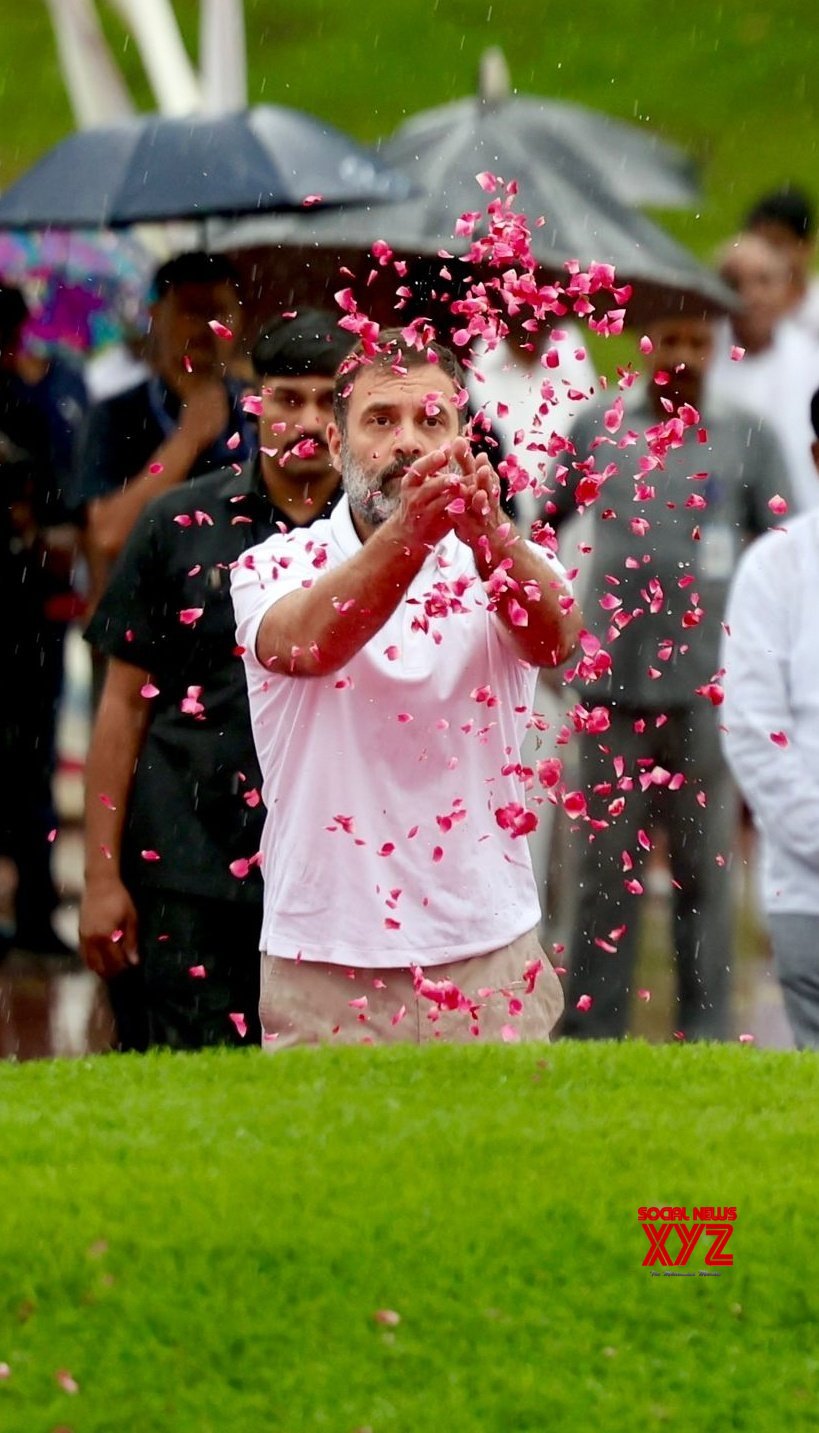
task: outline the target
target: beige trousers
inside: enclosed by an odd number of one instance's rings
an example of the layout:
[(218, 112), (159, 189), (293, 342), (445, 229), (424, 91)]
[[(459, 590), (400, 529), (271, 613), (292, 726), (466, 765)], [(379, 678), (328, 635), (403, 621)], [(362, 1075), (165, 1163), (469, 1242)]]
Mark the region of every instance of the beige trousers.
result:
[[(538, 942), (536, 931), (530, 931), (506, 946), (490, 953), (431, 967), (424, 972), (427, 984), (416, 992), (411, 971), (403, 967), (364, 969), (317, 962), (300, 962), (262, 953), (260, 1011), (263, 1047), (271, 1052), (301, 1044), (367, 1044), (490, 1041), (546, 1041), (563, 1010), (563, 994), (559, 979)], [(544, 962), (529, 993), (524, 967), (537, 960)], [(448, 1003), (456, 1003), (465, 1008), (448, 1008)]]

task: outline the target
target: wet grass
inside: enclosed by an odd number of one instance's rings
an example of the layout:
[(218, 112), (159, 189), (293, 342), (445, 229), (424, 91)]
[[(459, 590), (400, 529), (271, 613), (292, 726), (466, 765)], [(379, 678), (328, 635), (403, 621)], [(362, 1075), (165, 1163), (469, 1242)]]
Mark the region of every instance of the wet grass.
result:
[[(819, 1376), (814, 1334), (819, 1307), (811, 1210), (819, 1163), (819, 1062), (811, 1055), (765, 1053), (749, 1046), (655, 1047), (628, 1045), (298, 1052), (280, 1058), (235, 1052), (0, 1067), (4, 1251), (0, 1306), (0, 1428), (5, 1433), (135, 1433), (319, 1433), (427, 1433), (541, 1433), (593, 1429), (775, 1430), (813, 1428)], [(733, 1265), (706, 1279), (700, 1246), (691, 1259), (694, 1278), (652, 1277), (636, 1209), (653, 1204), (737, 1206)]]

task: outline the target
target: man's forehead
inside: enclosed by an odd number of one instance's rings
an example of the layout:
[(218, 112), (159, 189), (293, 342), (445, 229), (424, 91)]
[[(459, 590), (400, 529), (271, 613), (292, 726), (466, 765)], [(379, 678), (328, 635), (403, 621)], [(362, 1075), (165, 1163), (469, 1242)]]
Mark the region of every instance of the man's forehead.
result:
[(356, 378), (350, 400), (350, 406), (362, 409), (376, 403), (418, 403), (427, 395), (432, 393), (439, 394), (444, 401), (454, 402), (456, 390), (451, 378), (436, 365), (426, 363), (421, 367), (412, 367), (402, 374), (395, 373), (390, 369), (363, 369)]
[(699, 341), (710, 340), (713, 335), (713, 322), (710, 318), (700, 315), (681, 315), (670, 318), (659, 319), (649, 326), (649, 335), (656, 344), (670, 341)]
[(262, 393), (271, 393), (284, 390), (292, 391), (306, 396), (317, 394), (323, 395), (333, 391), (335, 383), (334, 378), (321, 374), (301, 374), (297, 375), (281, 374), (267, 374), (262, 377)]
[(231, 283), (225, 280), (212, 283), (188, 283), (178, 284), (168, 289), (164, 297), (168, 299), (180, 310), (198, 312), (219, 307), (231, 307), (239, 305), (239, 295)]

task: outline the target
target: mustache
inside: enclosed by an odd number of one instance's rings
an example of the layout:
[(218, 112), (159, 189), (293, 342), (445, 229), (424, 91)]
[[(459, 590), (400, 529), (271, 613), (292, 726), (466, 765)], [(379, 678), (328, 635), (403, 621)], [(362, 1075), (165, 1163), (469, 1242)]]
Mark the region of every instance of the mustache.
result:
[(401, 458), (396, 459), (381, 471), (378, 477), (378, 486), (382, 489), (386, 484), (394, 479), (401, 479), (411, 465)]

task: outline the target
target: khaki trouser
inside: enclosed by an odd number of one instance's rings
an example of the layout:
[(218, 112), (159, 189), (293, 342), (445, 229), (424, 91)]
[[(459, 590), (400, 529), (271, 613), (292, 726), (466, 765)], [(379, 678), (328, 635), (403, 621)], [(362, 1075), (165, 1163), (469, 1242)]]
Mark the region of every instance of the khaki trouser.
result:
[[(430, 983), (427, 993), (415, 991), (412, 972), (404, 966), (368, 969), (286, 959), (262, 953), (260, 1011), (263, 1047), (271, 1052), (301, 1044), (367, 1044), (490, 1041), (547, 1041), (563, 1009), (563, 992), (555, 971), (540, 946), (533, 930), (494, 952), (428, 968), (423, 974)], [(439, 982), (451, 982), (473, 1007), (469, 1010), (449, 1009), (437, 999)], [(524, 967), (537, 959), (544, 963), (529, 994)]]

